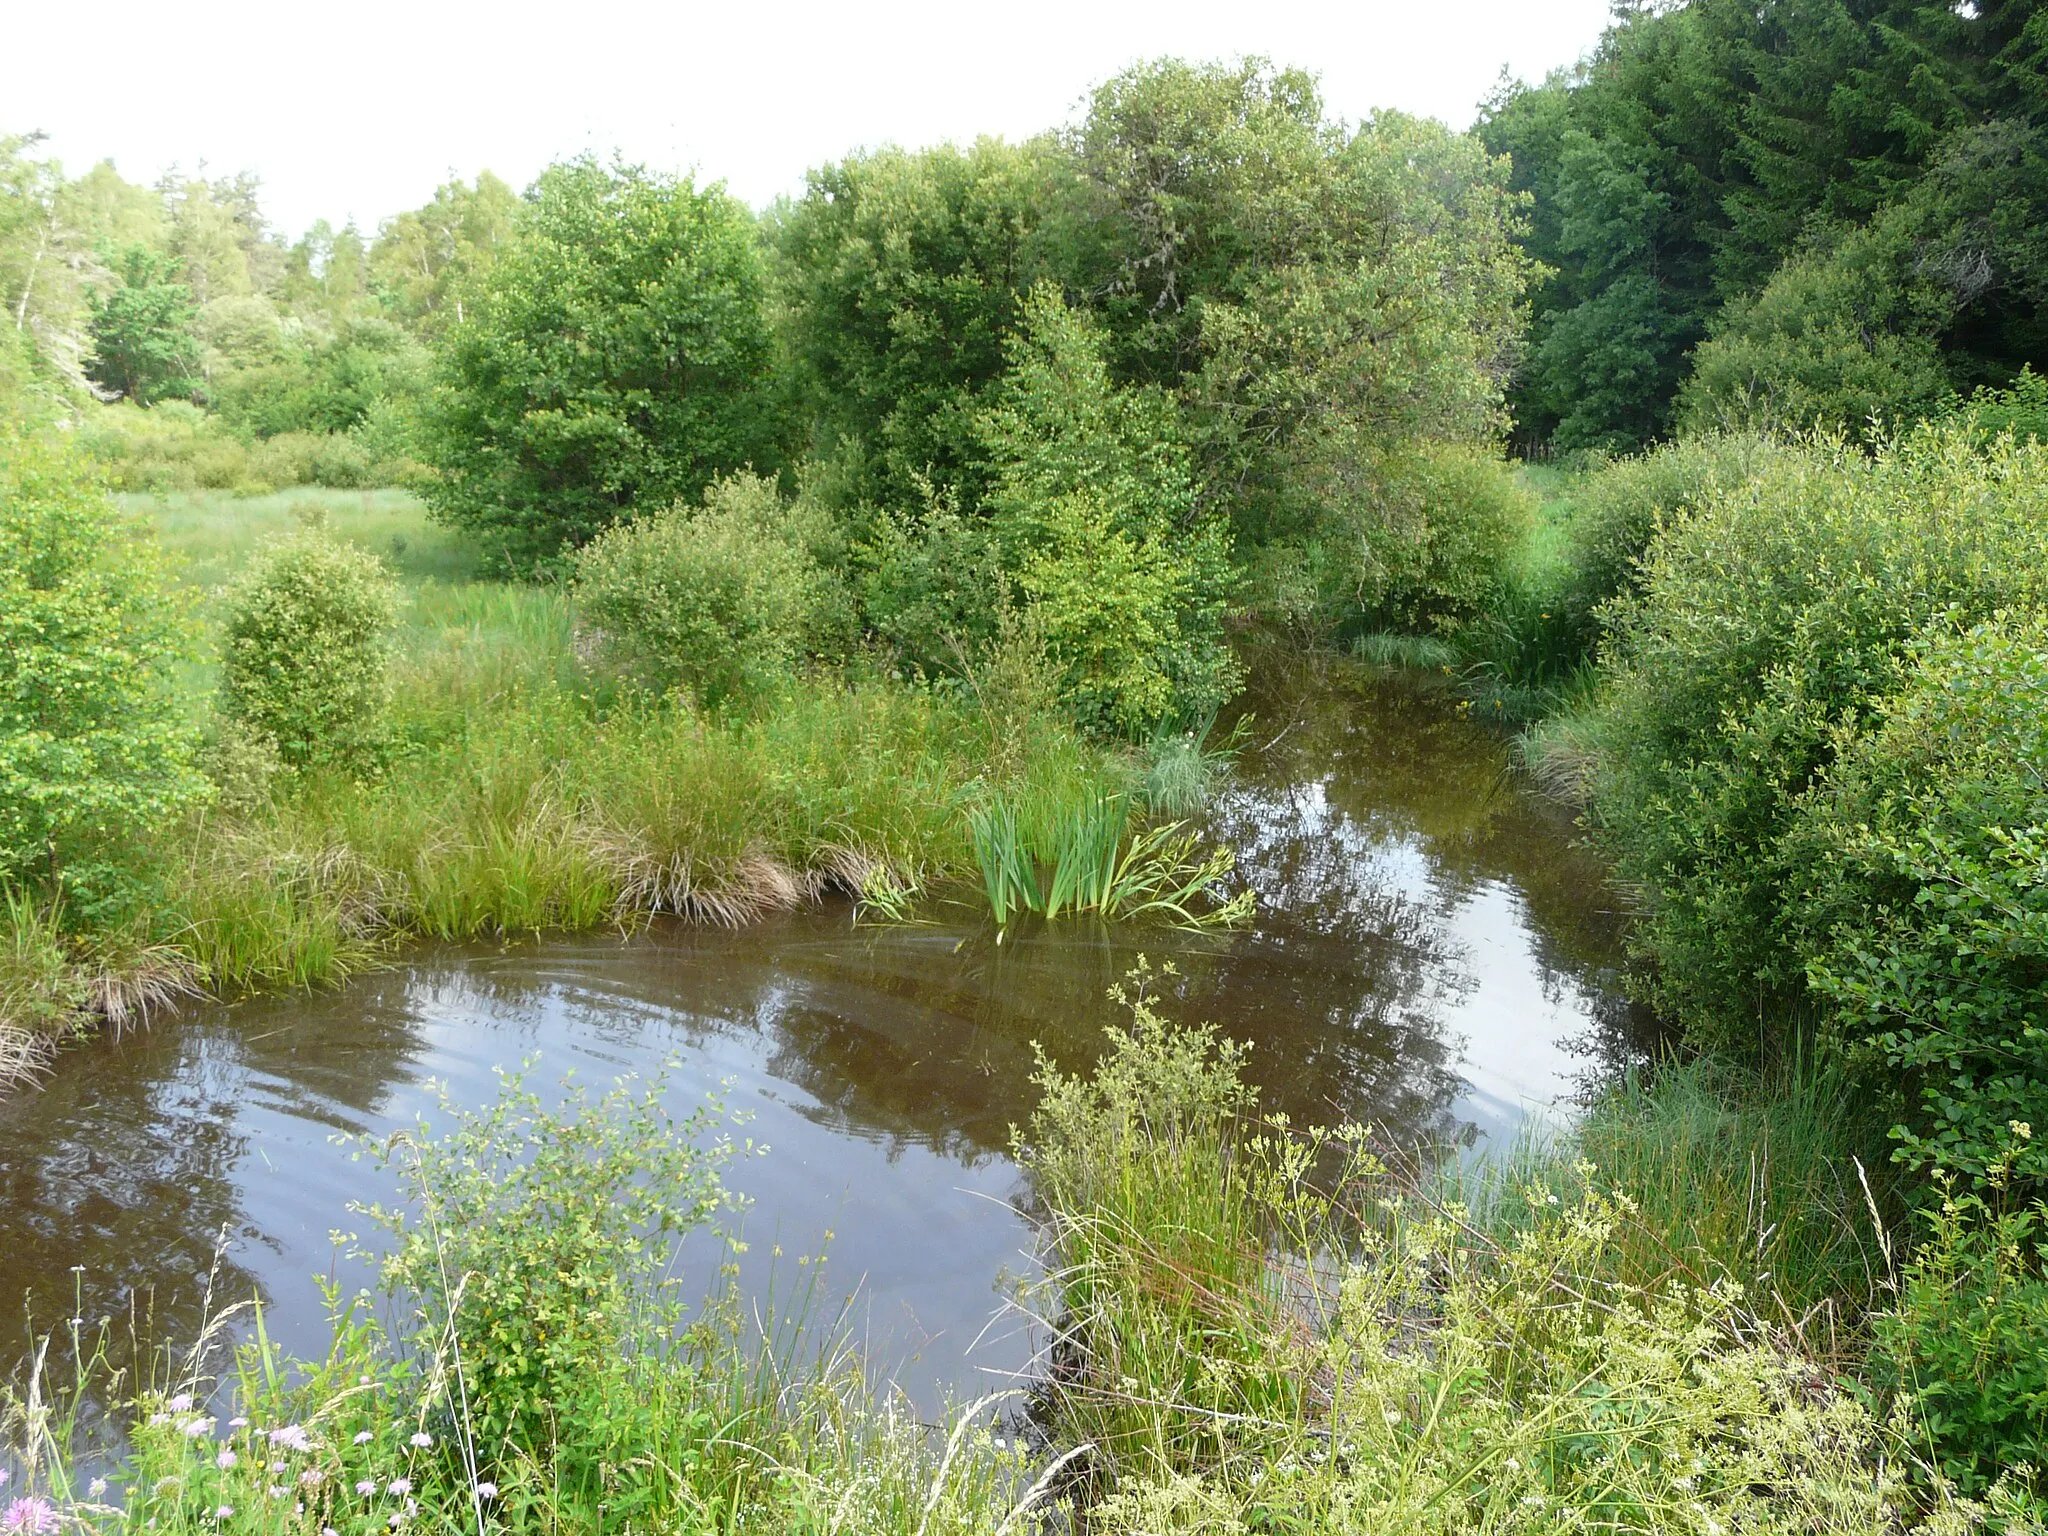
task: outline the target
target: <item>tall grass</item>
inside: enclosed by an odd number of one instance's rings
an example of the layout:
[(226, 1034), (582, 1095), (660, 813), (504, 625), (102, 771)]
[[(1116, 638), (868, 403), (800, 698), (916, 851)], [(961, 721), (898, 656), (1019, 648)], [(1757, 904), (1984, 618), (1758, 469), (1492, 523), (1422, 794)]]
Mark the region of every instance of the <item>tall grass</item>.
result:
[(1045, 1313), (1054, 1333), (1040, 1408), (1058, 1443), (1085, 1450), (1071, 1469), (1090, 1532), (1321, 1530), (1423, 1533), (1589, 1530), (1641, 1532), (1945, 1530), (2038, 1529), (2039, 1512), (2018, 1472), (1981, 1503), (1964, 1499), (1923, 1460), (1910, 1411), (1885, 1412), (1839, 1382), (1838, 1366), (1699, 1255), (1718, 1250), (1761, 1284), (1780, 1266), (1825, 1285), (1854, 1271), (1829, 1207), (1781, 1245), (1773, 1229), (1796, 1212), (1769, 1204), (1815, 1188), (1833, 1102), (1823, 1084), (1789, 1108), (1708, 1114), (1706, 1097), (1726, 1086), (1701, 1076), (1623, 1093), (1572, 1139), (1465, 1189), (1391, 1171), (1360, 1127), (1317, 1132), (1259, 1118), (1239, 1048), (1206, 1031), (1169, 1027), (1140, 990), (1092, 1075), (1073, 1078), (1042, 1062), (1043, 1102), (1017, 1152), (1034, 1175), (1050, 1246)]
[(999, 929), (1024, 912), (1047, 917), (1092, 913), (1111, 920), (1161, 916), (1185, 927), (1229, 926), (1250, 912), (1249, 892), (1225, 899), (1219, 889), (1234, 867), (1234, 855), (1225, 847), (1202, 853), (1198, 835), (1177, 823), (1146, 827), (1138, 823), (1128, 794), (1086, 790), (1078, 797), (1049, 790), (1040, 784), (1015, 795), (991, 797), (968, 812), (973, 852), (982, 877), (982, 889)]

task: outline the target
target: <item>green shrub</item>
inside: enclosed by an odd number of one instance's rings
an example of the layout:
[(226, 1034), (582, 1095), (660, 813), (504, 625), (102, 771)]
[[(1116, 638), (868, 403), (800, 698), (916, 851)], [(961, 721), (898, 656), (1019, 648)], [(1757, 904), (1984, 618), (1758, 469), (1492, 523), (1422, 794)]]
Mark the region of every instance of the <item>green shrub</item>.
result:
[(863, 617), (868, 628), (890, 645), (905, 665), (928, 674), (941, 675), (957, 671), (963, 660), (981, 657), (996, 640), (999, 617), (1009, 599), (999, 539), (987, 520), (962, 516), (952, 496), (925, 484), (923, 509), (914, 515), (883, 510), (873, 515), (853, 555)]
[[(1060, 1443), (1089, 1447), (1076, 1470), (1090, 1530), (1114, 1533), (1300, 1531), (1446, 1536), (1519, 1530), (1718, 1533), (1978, 1530), (1984, 1514), (1938, 1480), (1912, 1487), (1913, 1420), (1882, 1416), (1748, 1308), (1740, 1286), (1656, 1269), (1649, 1287), (1616, 1273), (1622, 1229), (1660, 1216), (1586, 1161), (1502, 1189), (1514, 1217), (1491, 1232), (1485, 1211), (1394, 1180), (1352, 1127), (1324, 1134), (1256, 1117), (1239, 1046), (1162, 1021), (1140, 978), (1130, 1027), (1115, 1029), (1091, 1077), (1067, 1076), (1041, 1061), (1042, 1104), (1016, 1149), (1045, 1204), (1055, 1329), (1043, 1411)], [(2020, 1514), (2022, 1497), (2012, 1478), (1987, 1499), (2000, 1514)], [(1659, 1171), (1667, 1190), (1682, 1185), (1682, 1170)], [(1716, 1193), (1741, 1204), (1740, 1180)]]
[(363, 446), (347, 434), (291, 432), (265, 439), (249, 452), (255, 480), (274, 486), (314, 485), (345, 489), (363, 488), (387, 482)]
[(1885, 433), (1940, 410), (1952, 391), (1937, 337), (1952, 315), (1954, 295), (1925, 269), (1913, 234), (1895, 215), (1841, 237), (1832, 249), (1793, 254), (1755, 296), (1731, 300), (1693, 354), (1694, 369), (1678, 394), (1680, 429), (1696, 432), (1716, 429)]
[(1745, 483), (1719, 488), (1651, 544), (1640, 593), (1613, 607), (1605, 689), (1593, 730), (1606, 756), (1594, 783), (1594, 830), (1644, 904), (1636, 940), (1655, 962), (1652, 995), (1685, 1026), (1749, 1055), (1773, 1046), (1806, 1013), (1805, 970), (1789, 909), (1799, 872), (1784, 840), (1805, 794), (1878, 703), (1902, 684), (1913, 666), (1912, 642), (1938, 613), (1967, 623), (2002, 609), (2031, 609), (2048, 597), (2048, 450), (2005, 443), (1981, 455), (1962, 429), (1920, 429), (1870, 460), (1843, 446), (1776, 456)]
[(1980, 385), (1966, 401), (1958, 401), (1953, 414), (1964, 415), (1971, 419), (1978, 430), (1993, 438), (2008, 431), (2019, 437), (2048, 442), (2048, 375), (2037, 373), (2029, 365), (2024, 367), (2009, 387), (1994, 390)]
[[(2048, 1472), (2048, 1209), (2038, 1204), (2002, 1210), (1975, 1195), (1957, 1195), (1951, 1188), (1928, 1218), (1928, 1227), (1902, 1277), (1896, 1309), (1875, 1319), (1877, 1381), (1903, 1393), (1916, 1410), (1936, 1467), (1968, 1492), (1982, 1491), (2008, 1470), (2029, 1464), (2037, 1474)], [(2044, 1497), (2035, 1518), (2048, 1517), (2048, 1497)], [(2024, 1149), (2032, 1138), (2015, 1138)]]
[(328, 765), (356, 771), (368, 766), (375, 754), (381, 712), (388, 697), (388, 634), (395, 617), (395, 591), (378, 558), (313, 529), (267, 549), (228, 593), (220, 704), (226, 718), (272, 742), (281, 761), (293, 769)]
[(700, 704), (714, 706), (756, 697), (792, 672), (822, 604), (824, 580), (804, 538), (800, 520), (808, 514), (786, 503), (771, 482), (743, 473), (709, 487), (699, 508), (675, 507), (614, 528), (595, 539), (574, 560), (576, 588), (584, 615), (603, 633), (606, 649), (617, 663), (656, 689), (683, 688)]
[(555, 1446), (597, 1439), (629, 1406), (608, 1398), (622, 1353), (658, 1346), (683, 1312), (673, 1288), (664, 1286), (678, 1240), (726, 1205), (718, 1170), (731, 1152), (721, 1137), (706, 1151), (718, 1105), (675, 1123), (662, 1107), (663, 1084), (619, 1083), (595, 1102), (577, 1085), (552, 1109), (513, 1077), (490, 1107), (471, 1113), (442, 1096), (437, 1115), (444, 1129), (392, 1138), (373, 1150), (396, 1170), (410, 1209), (365, 1211), (397, 1239), (382, 1268), (386, 1287), (415, 1301), (419, 1337), (449, 1336), (461, 1360), (475, 1445), (488, 1469), (520, 1452), (545, 1455)]
[(1574, 486), (1564, 559), (1565, 570), (1556, 596), (1560, 617), (1587, 651), (1599, 637), (1598, 609), (1613, 598), (1635, 592), (1640, 578), (1639, 562), (1659, 529), (1683, 516), (1716, 491), (1740, 485), (1774, 457), (1790, 451), (1759, 435), (1714, 432), (1687, 438), (1600, 465)]
[(1099, 729), (1137, 734), (1166, 721), (1204, 719), (1235, 691), (1240, 677), (1221, 628), (1235, 578), (1222, 519), (1198, 508), (1192, 467), (1171, 399), (1158, 391), (1118, 389), (1109, 379), (1100, 331), (1047, 286), (1027, 299), (1024, 329), (1011, 345), (1011, 365), (980, 425), (996, 475), (989, 502), (1006, 559), (1053, 661), (1063, 670), (1063, 694), (1082, 720)]
[[(1936, 1164), (1980, 1181), (2006, 1154), (2010, 1122), (2040, 1117), (2048, 1099), (2048, 802), (2048, 617), (1941, 632), (1915, 649), (1913, 676), (1899, 694), (1879, 705), (1872, 728), (1842, 753), (1787, 837), (1788, 865), (1802, 874), (1787, 891), (1808, 977), (1833, 1032), (1901, 1105), (1901, 1155), (1917, 1168)], [(2037, 1184), (2048, 1180), (2048, 1142), (2020, 1150), (2017, 1176)]]
[(173, 669), (188, 653), (180, 606), (152, 543), (111, 505), (101, 483), (78, 454), (36, 437), (0, 435), (0, 880), (48, 882), (77, 915), (87, 917), (129, 890), (138, 842), (205, 789), (192, 764), (196, 743), (173, 690)]
[(1535, 516), (1536, 499), (1493, 451), (1464, 443), (1416, 443), (1382, 457), (1359, 504), (1341, 517), (1344, 540), (1354, 552), (1350, 577), (1357, 606), (1369, 618), (1407, 627), (1447, 630), (1485, 609), (1500, 591), (1509, 562), (1526, 541)]

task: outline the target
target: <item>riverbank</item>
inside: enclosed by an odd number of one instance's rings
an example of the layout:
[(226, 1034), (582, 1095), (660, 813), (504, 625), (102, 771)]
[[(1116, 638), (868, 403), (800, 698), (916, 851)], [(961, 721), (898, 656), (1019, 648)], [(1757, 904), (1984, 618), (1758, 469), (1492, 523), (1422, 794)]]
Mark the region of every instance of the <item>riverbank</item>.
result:
[(1030, 670), (992, 665), (950, 685), (909, 684), (860, 659), (798, 674), (742, 712), (701, 712), (679, 697), (638, 694), (597, 662), (563, 591), (460, 580), (460, 552), (402, 495), (302, 492), (242, 508), (191, 497), (145, 505), (196, 605), (197, 656), (217, 653), (221, 593), (271, 535), (308, 525), (396, 564), (401, 618), (389, 647), (390, 688), (370, 752), (345, 764), (288, 769), (266, 745), (212, 715), (210, 665), (181, 675), (190, 728), (206, 734), (207, 793), (145, 847), (123, 847), (112, 914), (92, 921), (21, 897), (0, 918), (0, 1085), (34, 1075), (54, 1042), (98, 1020), (118, 1029), (189, 996), (328, 985), (417, 938), (449, 940), (632, 926), (658, 914), (732, 925), (836, 891), (895, 913), (930, 886), (979, 877), (989, 854), (976, 846), (976, 808), (1005, 808), (1018, 841), (1007, 857), (1058, 863), (1067, 826), (1086, 821), (1126, 889), (1175, 899), (1182, 917), (1202, 917), (1220, 866), (1177, 840), (1129, 857), (1145, 830), (1202, 790), (1205, 759), (1181, 741), (1161, 744), (1171, 763), (1155, 783), (1146, 754), (1091, 744), (1037, 691)]

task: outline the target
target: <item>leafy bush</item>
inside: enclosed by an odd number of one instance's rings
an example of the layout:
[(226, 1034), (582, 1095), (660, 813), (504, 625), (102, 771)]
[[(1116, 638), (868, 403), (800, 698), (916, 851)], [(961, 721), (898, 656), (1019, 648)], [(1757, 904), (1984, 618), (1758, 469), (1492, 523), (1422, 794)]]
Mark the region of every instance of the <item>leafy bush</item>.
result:
[(1893, 220), (1842, 236), (1833, 249), (1792, 255), (1757, 295), (1730, 301), (1694, 354), (1694, 371), (1679, 392), (1678, 417), (1682, 430), (1889, 431), (1938, 411), (1950, 395), (1950, 381), (1937, 340), (1954, 304), (1950, 292), (1919, 270), (1914, 240)]
[(890, 644), (904, 664), (928, 674), (943, 674), (984, 653), (996, 640), (999, 619), (1009, 598), (999, 537), (987, 520), (962, 516), (953, 497), (924, 484), (924, 505), (918, 513), (876, 512), (853, 552), (863, 615), (868, 628)]
[(111, 486), (116, 490), (147, 492), (224, 490), (243, 495), (265, 494), (276, 488), (306, 484), (351, 488), (397, 483), (408, 471), (394, 451), (396, 444), (367, 434), (288, 433), (250, 444), (231, 434), (219, 419), (184, 401), (167, 401), (145, 409), (126, 403), (89, 410), (78, 434), (84, 452), (102, 466)]
[(710, 486), (699, 508), (675, 507), (614, 528), (595, 539), (574, 560), (576, 587), (584, 613), (601, 631), (613, 659), (657, 689), (684, 688), (698, 703), (711, 706), (754, 698), (791, 672), (823, 605), (824, 583), (799, 526), (812, 510), (787, 504), (771, 482), (743, 473)]
[(388, 633), (395, 616), (395, 590), (377, 558), (313, 529), (267, 549), (229, 592), (220, 704), (224, 715), (244, 728), (269, 739), (284, 765), (296, 768), (330, 765), (353, 771), (369, 766), (375, 752), (380, 714), (388, 696)]
[(1165, 721), (1203, 719), (1235, 691), (1239, 676), (1221, 629), (1234, 578), (1224, 525), (1197, 506), (1193, 473), (1170, 399), (1155, 390), (1120, 390), (1110, 381), (1098, 330), (1049, 287), (1040, 287), (1025, 303), (1025, 328), (1011, 345), (1011, 366), (981, 427), (996, 475), (989, 502), (1007, 561), (1062, 677), (1065, 696), (1082, 719), (1097, 728), (1137, 733)]
[(129, 888), (137, 843), (204, 790), (192, 763), (196, 742), (173, 691), (173, 669), (188, 653), (178, 600), (164, 577), (160, 557), (138, 527), (117, 513), (81, 456), (44, 439), (0, 434), (0, 880), (46, 882), (81, 915), (90, 917)]
[(1805, 968), (1789, 911), (1802, 873), (1785, 841), (1803, 796), (1880, 701), (1901, 687), (1914, 663), (1912, 643), (1938, 613), (1967, 624), (2002, 609), (2028, 610), (2048, 599), (2048, 450), (2005, 443), (1982, 455), (1962, 429), (1920, 429), (1869, 460), (1842, 446), (1774, 457), (1747, 482), (1719, 488), (1651, 544), (1640, 593), (1615, 605), (1606, 657), (1609, 673), (1595, 726), (1607, 756), (1594, 784), (1594, 829), (1646, 906), (1635, 932), (1655, 964), (1653, 996), (1699, 1035), (1755, 1055), (1803, 1016)]
[[(1840, 756), (1787, 837), (1792, 917), (1812, 990), (1825, 1008), (1831, 1030), (1902, 1104), (1901, 1153), (1914, 1167), (1940, 1166), (1980, 1181), (2006, 1156), (2010, 1123), (2037, 1117), (2048, 1102), (2048, 713), (2048, 617), (1941, 632), (1915, 647), (1911, 681), (1877, 708), (1872, 727)], [(2048, 1181), (2048, 1142), (2019, 1149), (2017, 1176), (2037, 1184)]]
[(500, 569), (530, 571), (587, 542), (624, 515), (695, 499), (715, 476), (773, 460), (777, 441), (765, 388), (771, 352), (763, 306), (764, 274), (752, 216), (723, 190), (584, 159), (550, 167), (529, 191), (514, 240), (466, 296), (465, 318), (446, 333), (439, 358), (438, 386), (424, 410), (417, 437), (421, 455), (437, 472), (424, 491), (436, 513), (474, 532)]
[(1598, 466), (1574, 487), (1563, 578), (1555, 598), (1565, 621), (1587, 650), (1598, 640), (1598, 608), (1615, 597), (1633, 593), (1639, 584), (1639, 562), (1659, 529), (1690, 512), (1712, 493), (1741, 484), (1775, 456), (1790, 451), (1759, 435), (1712, 432), (1689, 437)]
[[(2048, 1470), (2048, 1206), (2003, 1207), (1949, 1189), (1928, 1217), (1928, 1228), (1901, 1280), (1896, 1308), (1875, 1319), (1879, 1384), (1896, 1388), (1913, 1404), (1939, 1470), (1969, 1492), (1986, 1488), (2007, 1470), (2029, 1464), (2038, 1473)], [(2012, 1129), (2019, 1149), (2031, 1148), (2031, 1126), (2019, 1121)], [(2035, 1512), (2048, 1517), (2048, 1499)]]
[(1992, 438), (2009, 431), (2019, 438), (2048, 441), (2048, 375), (2037, 373), (2028, 364), (2007, 388), (1995, 389), (1979, 386), (1966, 401), (1958, 401), (1953, 414), (1967, 415), (1981, 432)]
[(1535, 499), (1494, 452), (1461, 443), (1417, 443), (1384, 456), (1357, 506), (1342, 519), (1343, 532), (1355, 543), (1354, 596), (1365, 615), (1405, 626), (1447, 629), (1483, 610), (1500, 590), (1507, 564), (1526, 539), (1534, 517)]
[(396, 1165), (410, 1209), (367, 1211), (398, 1240), (382, 1267), (386, 1287), (415, 1300), (421, 1337), (450, 1336), (466, 1375), (473, 1435), (488, 1468), (514, 1452), (544, 1453), (558, 1441), (599, 1437), (627, 1405), (606, 1400), (622, 1353), (653, 1347), (674, 1330), (683, 1308), (663, 1284), (680, 1238), (726, 1205), (718, 1172), (730, 1149), (700, 1147), (718, 1117), (715, 1104), (678, 1123), (663, 1110), (663, 1084), (619, 1083), (595, 1102), (578, 1086), (551, 1109), (514, 1077), (488, 1109), (466, 1113), (444, 1096), (438, 1110), (446, 1129), (397, 1137), (377, 1149), (382, 1160)]

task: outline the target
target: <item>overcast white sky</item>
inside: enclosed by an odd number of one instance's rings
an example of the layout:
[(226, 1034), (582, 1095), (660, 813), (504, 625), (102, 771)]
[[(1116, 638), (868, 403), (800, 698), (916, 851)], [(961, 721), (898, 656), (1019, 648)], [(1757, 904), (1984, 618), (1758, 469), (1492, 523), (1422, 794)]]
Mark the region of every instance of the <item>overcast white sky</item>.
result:
[(1068, 119), (1088, 87), (1135, 59), (1169, 53), (1193, 59), (1258, 54), (1319, 71), (1332, 111), (1349, 119), (1388, 105), (1465, 126), (1502, 67), (1532, 80), (1590, 49), (1608, 17), (1608, 0), (1237, 0), (1042, 0), (1000, 7), (915, 0), (822, 4), (809, 0), (507, 0), (490, 5), (420, 0), (362, 0), (326, 5), (257, 0), (101, 0), (101, 4), (14, 6), (3, 30), (17, 62), (0, 105), (0, 133), (41, 129), (73, 173), (109, 156), (130, 179), (150, 181), (169, 164), (259, 174), (272, 221), (294, 235), (319, 216), (372, 228), (381, 217), (425, 201), (439, 181), (487, 167), (521, 187), (551, 159), (589, 149), (720, 179), (756, 205), (800, 186), (805, 169), (857, 145), (1025, 135)]

